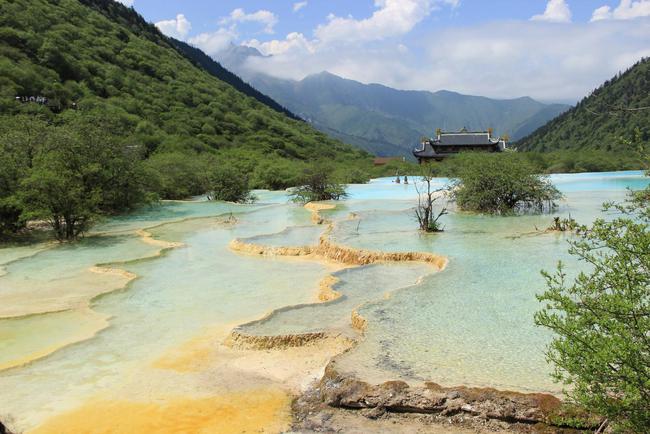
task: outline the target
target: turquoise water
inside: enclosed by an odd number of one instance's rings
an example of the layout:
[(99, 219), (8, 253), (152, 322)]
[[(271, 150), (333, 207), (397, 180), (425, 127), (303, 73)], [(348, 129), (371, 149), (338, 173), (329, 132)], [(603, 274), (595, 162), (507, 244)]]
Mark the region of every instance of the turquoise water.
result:
[(88, 270), (91, 266), (118, 261), (127, 261), (154, 255), (160, 248), (143, 243), (137, 235), (129, 234), (112, 236), (97, 236), (84, 239), (77, 243), (61, 245), (41, 251), (23, 260), (16, 260), (5, 266), (6, 275), (1, 279), (0, 300), (0, 317), (15, 316), (17, 312), (23, 315), (69, 308), (94, 295), (115, 288), (114, 277), (99, 275)]
[(324, 330), (334, 335), (354, 336), (350, 322), (351, 312), (370, 301), (378, 299), (398, 289), (407, 287), (416, 284), (421, 277), (432, 272), (432, 267), (422, 264), (378, 264), (343, 270), (332, 274), (339, 281), (331, 287), (342, 295), (336, 299), (328, 302), (315, 304), (308, 304), (280, 310), (264, 320), (244, 326), (241, 330), (245, 333), (255, 335), (270, 336), (316, 332)]
[[(98, 393), (120, 388), (138, 370), (150, 371), (149, 365), (169, 351), (213, 327), (231, 327), (258, 318), (284, 305), (311, 302), (326, 271), (322, 265), (305, 261), (298, 263), (283, 260), (240, 255), (228, 249), (228, 242), (237, 237), (247, 237), (280, 231), (290, 226), (305, 225), (310, 221), (310, 213), (298, 206), (283, 201), (281, 205), (257, 205), (246, 208), (224, 204), (181, 204), (183, 212), (179, 214), (179, 204), (174, 204), (153, 210), (154, 216), (137, 215), (136, 222), (122, 219), (105, 224), (115, 234), (88, 238), (79, 244), (58, 246), (10, 263), (5, 276), (0, 278), (0, 295), (13, 289), (14, 282), (24, 281), (22, 297), (43, 308), (41, 296), (46, 289), (53, 295), (87, 292), (87, 286), (100, 283), (120, 287), (125, 283), (123, 279), (116, 282), (88, 273), (89, 279), (84, 278), (93, 261), (105, 262), (120, 259), (115, 266), (140, 276), (124, 289), (111, 292), (90, 301), (90, 308), (101, 318), (108, 317), (108, 326), (89, 339), (59, 349), (24, 366), (0, 371), (0, 419), (11, 422), (16, 431), (32, 428), (51, 416), (75, 407)], [(66, 339), (78, 341), (80, 331), (90, 332), (98, 319), (75, 309), (65, 312), (0, 320), (0, 347), (3, 351), (0, 364), (30, 356), (65, 343)], [(158, 239), (183, 243), (183, 247), (170, 250), (162, 256), (122, 263), (123, 260), (147, 256), (158, 247), (141, 242), (133, 231), (152, 224), (157, 226), (148, 230)], [(61, 280), (57, 277), (56, 266), (61, 270)], [(222, 217), (204, 217), (212, 213)]]
[[(0, 249), (0, 319), (0, 365), (27, 359), (32, 363), (0, 371), (0, 420), (10, 420), (16, 430), (33, 428), (47, 418), (77, 406), (100, 392), (117, 389), (140, 372), (150, 372), (153, 361), (212, 327), (232, 328), (280, 309), (278, 313), (248, 327), (249, 333), (269, 335), (321, 330), (350, 334), (350, 311), (356, 308), (369, 321), (365, 336), (358, 347), (341, 357), (340, 366), (377, 381), (389, 378), (483, 385), (523, 390), (559, 390), (549, 379), (543, 351), (550, 335), (533, 325), (532, 316), (539, 307), (534, 296), (545, 288), (540, 269), (552, 269), (560, 258), (575, 272), (582, 266), (566, 254), (568, 235), (537, 232), (550, 224), (553, 216), (488, 217), (454, 212), (443, 217), (444, 234), (420, 235), (412, 211), (416, 193), (413, 185), (396, 185), (388, 178), (350, 187), (350, 198), (323, 214), (335, 220), (331, 239), (347, 246), (388, 251), (423, 251), (447, 255), (450, 263), (444, 271), (434, 274), (430, 267), (414, 264), (381, 264), (340, 271), (337, 288), (344, 296), (332, 302), (313, 305), (320, 281), (332, 272), (323, 264), (308, 260), (251, 256), (230, 251), (228, 245), (235, 237), (271, 246), (314, 246), (325, 227), (311, 224), (309, 211), (288, 202), (285, 192), (257, 192), (260, 202), (251, 206), (208, 202), (171, 202), (103, 222), (83, 242), (72, 245), (34, 245)], [(567, 195), (555, 215), (572, 216), (584, 224), (603, 214), (599, 208), (603, 201), (624, 199), (627, 188), (641, 188), (649, 183), (640, 171), (602, 174), (556, 175), (550, 178)], [(126, 276), (91, 272), (91, 266), (106, 264), (139, 276), (130, 282)], [(145, 228), (156, 239), (183, 244), (160, 255), (162, 244), (143, 240), (140, 230)]]
[[(569, 235), (538, 232), (551, 224), (551, 216), (492, 217), (453, 213), (444, 217), (445, 233), (422, 236), (413, 230), (414, 222), (411, 210), (398, 211), (367, 211), (359, 214), (360, 223), (354, 220), (342, 222), (334, 233), (335, 240), (346, 245), (374, 249), (431, 251), (445, 255), (451, 260), (443, 272), (426, 278), (423, 283), (407, 291), (399, 292), (389, 300), (377, 302), (359, 310), (370, 321), (366, 336), (357, 349), (342, 358), (341, 367), (376, 378), (397, 377), (419, 380), (429, 379), (446, 385), (465, 384), (523, 390), (560, 391), (548, 376), (550, 369), (545, 360), (544, 349), (550, 337), (547, 331), (533, 326), (533, 315), (540, 307), (534, 296), (543, 291), (545, 284), (539, 270), (553, 270), (560, 259), (567, 265), (569, 274), (575, 274), (582, 266), (567, 253)], [(566, 217), (570, 215), (581, 223), (588, 223), (600, 216), (608, 217), (600, 210), (603, 202), (624, 200), (627, 188), (644, 188), (649, 181), (639, 172), (604, 174), (557, 175), (550, 178), (566, 195), (555, 215)], [(364, 202), (364, 209), (373, 208)]]
[(280, 232), (272, 234), (267, 234), (241, 239), (243, 242), (257, 245), (273, 247), (299, 247), (314, 246), (318, 244), (319, 238), (326, 228), (318, 225), (309, 225), (307, 226), (296, 226), (287, 228)]

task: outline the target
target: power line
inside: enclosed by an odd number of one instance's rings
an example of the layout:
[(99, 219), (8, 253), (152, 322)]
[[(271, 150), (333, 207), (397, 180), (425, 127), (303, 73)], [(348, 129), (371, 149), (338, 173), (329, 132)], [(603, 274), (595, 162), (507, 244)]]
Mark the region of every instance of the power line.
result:
[(617, 115), (621, 112), (634, 112), (646, 110), (650, 109), (650, 106), (632, 108), (620, 107), (616, 107), (610, 106), (610, 110), (607, 112), (597, 112), (587, 107), (584, 107), (586, 111), (596, 115), (601, 115), (606, 114)]

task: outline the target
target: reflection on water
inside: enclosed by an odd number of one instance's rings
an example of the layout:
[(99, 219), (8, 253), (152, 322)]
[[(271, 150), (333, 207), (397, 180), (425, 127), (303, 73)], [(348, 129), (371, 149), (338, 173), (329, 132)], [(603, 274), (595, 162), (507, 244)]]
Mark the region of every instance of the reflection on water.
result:
[[(324, 228), (310, 224), (310, 212), (287, 202), (286, 193), (258, 192), (261, 203), (246, 206), (207, 202), (171, 202), (102, 223), (83, 243), (58, 246), (35, 245), (0, 249), (0, 318), (0, 368), (12, 366), (18, 361), (35, 360), (28, 364), (0, 371), (0, 419), (9, 420), (17, 430), (33, 428), (47, 418), (75, 408), (103, 390), (114, 390), (138, 373), (150, 372), (152, 361), (211, 327), (230, 327), (259, 318), (276, 308), (313, 302), (320, 281), (330, 273), (325, 265), (313, 261), (249, 256), (232, 252), (227, 245), (233, 238), (249, 238), (270, 246), (314, 244)], [(423, 264), (373, 265), (339, 272), (341, 300), (287, 310), (251, 327), (252, 334), (280, 334), (319, 330), (346, 330), (353, 308), (368, 320), (368, 328), (359, 346), (342, 357), (340, 366), (370, 378), (430, 379), (445, 384), (469, 383), (519, 389), (558, 390), (549, 380), (543, 350), (549, 335), (532, 324), (532, 314), (539, 308), (534, 295), (545, 287), (539, 269), (551, 269), (560, 258), (575, 272), (581, 266), (566, 254), (567, 235), (535, 232), (550, 225), (551, 216), (491, 217), (454, 213), (444, 217), (445, 233), (432, 235), (418, 234), (413, 216), (414, 186), (394, 185), (390, 179), (379, 179), (370, 184), (350, 187), (351, 198), (323, 214), (337, 222), (330, 236), (335, 242), (354, 247), (387, 251), (423, 251), (446, 255), (450, 260), (447, 270), (432, 274)], [(586, 224), (601, 214), (601, 202), (624, 199), (626, 187), (640, 188), (648, 184), (639, 171), (604, 174), (556, 175), (551, 178), (567, 196), (556, 215), (571, 216)], [(145, 242), (138, 231), (146, 227), (154, 238), (184, 244), (157, 257), (161, 246)], [(138, 276), (134, 281), (117, 274), (92, 273), (91, 266), (105, 264)], [(386, 292), (411, 285), (424, 275), (422, 282), (384, 298)], [(63, 311), (10, 319), (6, 317), (54, 310)]]

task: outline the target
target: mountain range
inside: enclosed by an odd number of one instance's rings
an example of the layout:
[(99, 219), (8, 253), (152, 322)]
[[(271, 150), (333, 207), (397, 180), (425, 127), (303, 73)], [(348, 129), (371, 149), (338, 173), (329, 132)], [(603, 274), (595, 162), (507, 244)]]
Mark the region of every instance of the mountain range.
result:
[(409, 156), (412, 148), (422, 136), (431, 136), (437, 128), (450, 131), (466, 128), (473, 130), (485, 130), (491, 127), (497, 135), (508, 135), (511, 140), (516, 140), (528, 135), (547, 122), (571, 107), (563, 104), (545, 104), (528, 97), (501, 100), (478, 96), (465, 95), (445, 90), (435, 92), (404, 90), (399, 90), (378, 84), (365, 84), (326, 72), (310, 75), (299, 81), (277, 78), (270, 75), (252, 71), (246, 67), (247, 58), (263, 56), (259, 51), (251, 47), (233, 45), (215, 56), (220, 63), (246, 80), (255, 88), (273, 99), (320, 130), (379, 156), (405, 155)]

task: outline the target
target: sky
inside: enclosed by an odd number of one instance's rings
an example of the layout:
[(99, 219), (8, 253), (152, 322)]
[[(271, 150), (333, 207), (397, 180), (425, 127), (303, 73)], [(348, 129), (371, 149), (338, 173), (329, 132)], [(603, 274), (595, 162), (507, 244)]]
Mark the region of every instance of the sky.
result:
[(326, 70), (343, 77), (366, 83), (378, 83), (400, 89), (437, 91), (442, 89), (497, 98), (528, 96), (544, 101), (574, 102), (586, 95), (604, 81), (644, 57), (650, 56), (650, 0), (291, 0), (118, 0), (135, 9), (164, 33), (188, 42), (215, 57), (230, 44), (245, 45), (256, 48), (268, 57), (250, 58), (245, 67), (283, 78), (298, 79)]

